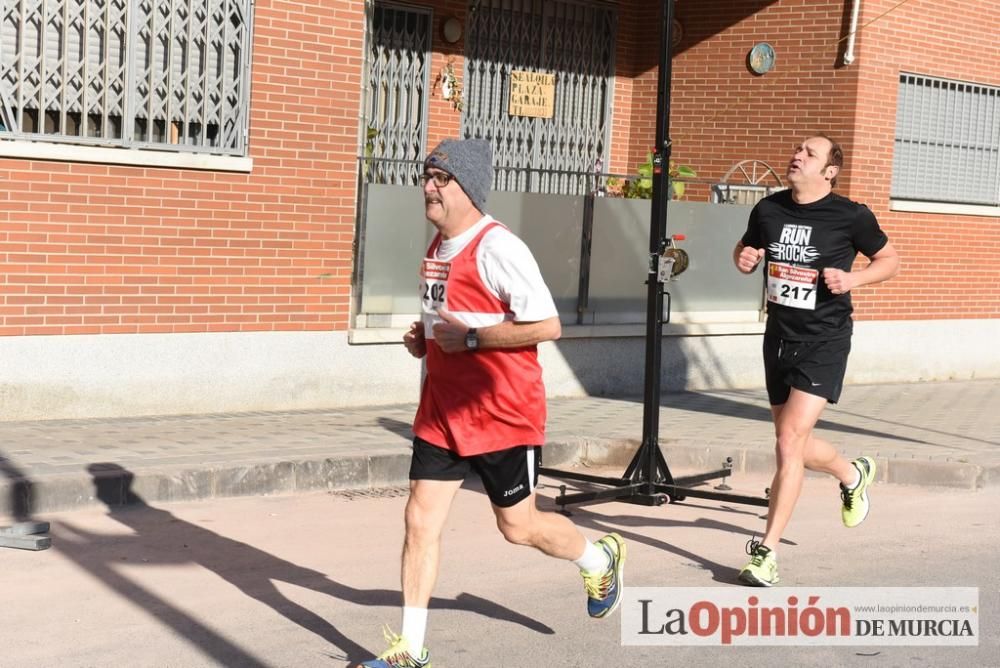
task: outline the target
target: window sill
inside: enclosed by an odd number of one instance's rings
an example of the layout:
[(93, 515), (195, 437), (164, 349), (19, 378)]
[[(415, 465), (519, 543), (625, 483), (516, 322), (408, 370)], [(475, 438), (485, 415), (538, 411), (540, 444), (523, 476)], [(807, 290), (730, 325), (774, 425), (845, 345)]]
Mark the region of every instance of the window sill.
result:
[(0, 157), (110, 164), (220, 171), (243, 172), (248, 173), (252, 170), (253, 158), (245, 157), (210, 155), (199, 153), (178, 153), (145, 149), (129, 149), (14, 140), (1, 140), (0, 145)]
[[(698, 323), (672, 323), (664, 325), (663, 336), (698, 336), (749, 335), (764, 334), (765, 322), (724, 322)], [(627, 338), (644, 337), (646, 333), (646, 325), (641, 323), (628, 324), (586, 325), (562, 325), (562, 339), (598, 338)], [(355, 345), (376, 344), (401, 344), (403, 335), (409, 328), (385, 327), (387, 328), (356, 328), (348, 331), (348, 342)]]
[(935, 202), (910, 200), (890, 199), (890, 211), (942, 214), (1000, 217), (1000, 206), (976, 205)]

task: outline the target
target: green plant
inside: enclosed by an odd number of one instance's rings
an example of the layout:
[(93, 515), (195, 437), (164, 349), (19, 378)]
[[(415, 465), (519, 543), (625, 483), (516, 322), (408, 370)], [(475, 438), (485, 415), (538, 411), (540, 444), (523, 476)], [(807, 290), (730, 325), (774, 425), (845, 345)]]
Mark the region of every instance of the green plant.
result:
[[(651, 199), (653, 186), (653, 155), (649, 152), (646, 161), (637, 166), (638, 178), (626, 182), (622, 189), (623, 197), (630, 198)], [(690, 166), (680, 165), (671, 159), (668, 174), (671, 179), (696, 177), (697, 174)], [(672, 194), (672, 199), (679, 199), (683, 197), (685, 190), (685, 183), (671, 180)]]
[(627, 180), (623, 188), (623, 193), (626, 198), (651, 199), (653, 186), (653, 173), (652, 154), (649, 153), (645, 162), (638, 165), (637, 170), (638, 178)]
[(604, 189), (606, 196), (613, 197), (624, 197), (624, 189), (628, 181), (618, 177), (608, 177), (605, 182)]
[(363, 172), (367, 180), (371, 180), (372, 157), (374, 156), (376, 147), (376, 140), (379, 134), (377, 127), (373, 125), (368, 125), (366, 131), (366, 137), (364, 147), (364, 160), (362, 164)]
[(377, 127), (373, 125), (369, 125), (366, 130), (365, 153), (365, 157), (369, 158), (374, 155), (375, 145), (375, 140), (379, 134)]
[(457, 111), (462, 111), (464, 107), (463, 91), (463, 87), (455, 72), (454, 63), (454, 59), (449, 57), (446, 64), (439, 73), (435, 83), (435, 87), (440, 86), (441, 94), (442, 98), (451, 102), (453, 109)]
[[(691, 167), (684, 165), (679, 165), (671, 160), (670, 162), (669, 175), (671, 179), (684, 178), (693, 178), (698, 175)], [(673, 199), (682, 199), (685, 191), (685, 182), (673, 180), (671, 184), (673, 192)]]

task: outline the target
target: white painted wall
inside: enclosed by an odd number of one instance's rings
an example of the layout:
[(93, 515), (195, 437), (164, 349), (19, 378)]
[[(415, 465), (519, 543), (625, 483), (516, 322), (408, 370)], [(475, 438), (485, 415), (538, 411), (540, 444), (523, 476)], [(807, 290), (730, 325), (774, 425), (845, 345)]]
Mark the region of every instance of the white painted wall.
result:
[[(401, 344), (350, 344), (347, 332), (271, 332), (263, 333), (0, 337), (0, 420), (18, 420), (326, 408), (415, 402), (419, 393), (420, 363), (407, 355)], [(935, 320), (931, 321), (865, 321), (857, 324), (848, 376), (848, 384), (1000, 377), (1000, 320)], [(641, 326), (594, 328), (564, 327), (564, 339), (540, 347), (550, 396), (640, 396), (643, 388), (645, 345)], [(762, 387), (760, 323), (734, 326), (671, 326), (669, 331), (686, 333), (663, 337), (662, 366), (663, 390)], [(382, 340), (398, 340), (401, 331), (386, 333)]]

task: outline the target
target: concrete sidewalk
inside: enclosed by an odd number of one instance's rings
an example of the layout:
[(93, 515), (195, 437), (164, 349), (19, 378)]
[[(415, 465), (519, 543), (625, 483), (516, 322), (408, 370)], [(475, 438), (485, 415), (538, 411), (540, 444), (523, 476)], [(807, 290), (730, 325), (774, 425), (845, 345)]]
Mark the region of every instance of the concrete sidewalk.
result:
[[(133, 475), (132, 490), (150, 502), (330, 489), (360, 489), (405, 485), (409, 461), (410, 425), (415, 408), (414, 404), (336, 410), (180, 416), (116, 419), (0, 422), (0, 514), (22, 518), (35, 513), (96, 504), (94, 477), (119, 477), (124, 469)], [(827, 408), (817, 432), (850, 456), (870, 453), (879, 462), (879, 478), (884, 482), (973, 488), (1000, 484), (1000, 379), (990, 380), (848, 387), (840, 404)], [(728, 457), (733, 457), (734, 473), (773, 471), (773, 433), (764, 390), (665, 393), (660, 414), (660, 443), (672, 470), (715, 469)], [(545, 465), (556, 467), (587, 465), (626, 465), (642, 436), (643, 401), (592, 397), (550, 400)]]

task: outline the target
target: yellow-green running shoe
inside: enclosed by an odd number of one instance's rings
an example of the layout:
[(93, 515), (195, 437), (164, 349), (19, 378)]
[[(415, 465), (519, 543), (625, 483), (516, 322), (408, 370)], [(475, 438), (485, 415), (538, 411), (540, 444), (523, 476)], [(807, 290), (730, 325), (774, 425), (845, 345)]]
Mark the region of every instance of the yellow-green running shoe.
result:
[(776, 555), (771, 549), (755, 541), (750, 541), (748, 545), (748, 553), (752, 556), (749, 562), (740, 572), (738, 578), (741, 583), (752, 586), (769, 587), (779, 583)]
[(389, 628), (385, 627), (383, 631), (386, 640), (391, 646), (376, 658), (359, 664), (364, 668), (431, 668), (428, 650), (424, 648), (420, 657), (414, 657), (410, 652), (409, 644), (404, 638), (392, 632)]
[(623, 585), (623, 568), (626, 556), (626, 546), (621, 536), (616, 533), (610, 533), (597, 541), (595, 545), (603, 549), (609, 558), (609, 567), (604, 571), (591, 573), (580, 571), (583, 577), (588, 598), (588, 614), (594, 618), (602, 618), (614, 612), (621, 600), (621, 589)]
[(842, 519), (845, 526), (850, 528), (855, 527), (862, 523), (868, 515), (870, 507), (867, 491), (868, 486), (874, 481), (876, 469), (874, 460), (869, 457), (861, 457), (850, 462), (858, 471), (860, 475), (858, 484), (853, 488), (848, 488), (841, 483), (840, 486), (842, 502)]

